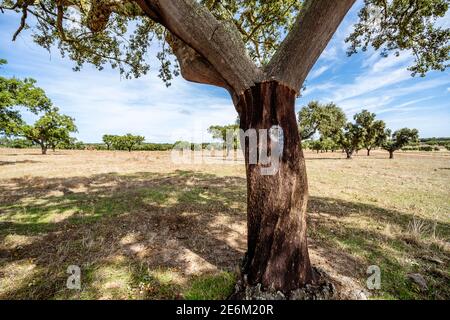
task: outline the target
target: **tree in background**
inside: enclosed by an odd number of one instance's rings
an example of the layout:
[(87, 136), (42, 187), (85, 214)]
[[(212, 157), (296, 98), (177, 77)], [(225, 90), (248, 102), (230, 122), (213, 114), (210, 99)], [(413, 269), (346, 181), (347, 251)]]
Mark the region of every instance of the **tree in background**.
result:
[(367, 156), (370, 156), (370, 151), (375, 147), (380, 147), (385, 141), (387, 137), (385, 131), (386, 124), (381, 120), (375, 120), (376, 114), (370, 112), (366, 110), (362, 110), (362, 111), (354, 116), (355, 123), (361, 127), (364, 131), (364, 138), (361, 144), (367, 151)]
[(340, 132), (337, 138), (338, 143), (346, 153), (347, 159), (351, 159), (354, 152), (360, 149), (362, 143), (364, 139), (364, 130), (359, 126), (350, 122), (345, 125), (344, 129)]
[(316, 151), (318, 154), (322, 149), (322, 144), (320, 140), (314, 140), (309, 143), (309, 148), (310, 146), (311, 150)]
[(128, 134), (121, 136), (113, 136), (112, 143), (114, 149), (119, 150), (127, 150), (131, 152), (135, 146), (140, 145), (145, 139), (145, 137), (128, 133)]
[(326, 152), (330, 151), (335, 152), (339, 147), (338, 143), (336, 141), (336, 136), (333, 136), (333, 138), (321, 138), (322, 144), (322, 150)]
[[(284, 148), (278, 174), (265, 177), (261, 172), (261, 164), (250, 164), (248, 145), (244, 151), (246, 159), (248, 228), (247, 251), (242, 273), (248, 286), (261, 285), (262, 290), (282, 291), (287, 294), (316, 280), (310, 264), (306, 236), (306, 213), (308, 194), (305, 161), (299, 146), (300, 140), (295, 113), (295, 101), (308, 74), (355, 0), (212, 1), (208, 0), (128, 0), (120, 1), (102, 0), (34, 1), (0, 0), (2, 10), (12, 10), (21, 13), (19, 27), (13, 36), (13, 41), (26, 26), (34, 27), (33, 39), (44, 48), (57, 48), (76, 62), (76, 69), (80, 69), (84, 63), (91, 63), (101, 69), (107, 62), (127, 76), (140, 76), (150, 70), (145, 57), (153, 41), (163, 42), (156, 57), (160, 60), (159, 76), (167, 83), (180, 72), (186, 80), (223, 87), (229, 92), (240, 118), (240, 129), (267, 129), (280, 125), (284, 133)], [(364, 51), (371, 45), (385, 56), (391, 51), (412, 50), (415, 59), (411, 72), (423, 75), (429, 70), (444, 70), (448, 64), (450, 30), (435, 26), (436, 18), (444, 16), (448, 8), (448, 0), (407, 1), (365, 0), (359, 15), (359, 22), (347, 39), (350, 44), (349, 54)], [(177, 64), (172, 63), (171, 53), (177, 57)], [(68, 13), (69, 5), (77, 14)], [(31, 15), (35, 20), (26, 21)]]
[[(39, 112), (49, 110), (51, 106), (51, 101), (46, 97), (45, 93), (42, 89), (35, 86), (36, 81), (30, 78), (27, 78), (22, 80), (15, 78), (6, 78), (0, 76), (0, 134), (11, 135), (17, 134), (20, 126), (24, 124), (20, 113), (17, 107), (23, 107), (35, 114)], [(0, 65), (6, 64), (6, 60), (0, 58)]]
[[(324, 152), (332, 151), (333, 152), (340, 147), (339, 146), (332, 138), (321, 138), (317, 140), (308, 141), (307, 145), (310, 149), (315, 151), (319, 154), (319, 151)], [(302, 141), (302, 147), (305, 148), (307, 147), (305, 146)]]
[(390, 136), (391, 131), (388, 129), (385, 134), (389, 137), (382, 146), (382, 148), (389, 152), (389, 158), (393, 160), (394, 152), (409, 144), (410, 143), (418, 141), (419, 138), (417, 129), (402, 128), (402, 129), (396, 131)]
[(105, 144), (106, 144), (107, 148), (107, 150), (111, 150), (110, 149), (112, 146), (114, 142), (114, 139), (118, 136), (106, 134), (104, 135), (103, 135), (102, 139)]
[[(210, 133), (214, 139), (219, 139), (224, 144), (228, 143), (227, 138), (227, 134), (229, 135), (228, 139), (232, 139), (232, 141), (229, 141), (233, 144), (233, 148), (235, 151), (238, 147), (239, 143), (239, 128), (238, 119), (235, 124), (227, 125), (223, 126), (217, 125), (213, 125), (208, 128), (208, 133)], [(230, 151), (228, 147), (224, 145), (227, 151), (227, 157)]]
[(343, 111), (333, 103), (321, 104), (317, 101), (311, 101), (298, 112), (298, 123), (301, 140), (311, 139), (316, 133), (320, 133), (321, 137), (326, 138), (330, 138), (336, 135), (344, 126), (346, 122), (346, 117)]
[(85, 145), (82, 141), (78, 141), (75, 137), (68, 137), (70, 138), (66, 141), (60, 141), (57, 145), (58, 148), (61, 149), (80, 150), (81, 150), (85, 149)]
[(66, 115), (60, 114), (58, 108), (53, 108), (47, 112), (32, 125), (25, 124), (20, 127), (19, 134), (41, 147), (42, 154), (46, 154), (47, 150), (49, 147), (54, 149), (58, 143), (66, 143), (70, 142), (70, 133), (78, 131), (74, 123), (74, 119)]

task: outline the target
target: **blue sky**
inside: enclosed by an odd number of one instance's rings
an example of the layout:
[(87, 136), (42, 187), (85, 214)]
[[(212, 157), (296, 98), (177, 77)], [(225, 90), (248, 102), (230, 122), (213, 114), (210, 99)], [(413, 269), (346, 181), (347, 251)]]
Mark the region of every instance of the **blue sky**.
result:
[[(146, 136), (147, 142), (173, 142), (177, 140), (210, 141), (206, 128), (213, 124), (228, 124), (235, 121), (236, 113), (227, 92), (219, 88), (190, 83), (178, 77), (168, 89), (156, 75), (157, 63), (153, 64), (155, 70), (143, 78), (129, 80), (121, 79), (118, 71), (106, 69), (101, 72), (87, 65), (79, 72), (72, 72), (73, 62), (66, 58), (61, 58), (58, 51), (48, 52), (31, 41), (30, 32), (24, 31), (15, 42), (9, 41), (18, 25), (19, 16), (9, 13), (0, 15), (0, 58), (8, 59), (8, 65), (2, 67), (0, 71), (2, 76), (33, 77), (62, 112), (75, 118), (79, 131), (75, 137), (86, 142), (100, 142), (103, 134), (124, 134), (129, 132)], [(347, 57), (345, 53), (347, 46), (344, 41), (356, 20), (356, 13), (362, 1), (358, 2), (345, 19), (307, 78), (306, 89), (297, 101), (297, 110), (312, 100), (324, 102), (333, 101), (345, 111), (350, 120), (356, 112), (366, 109), (376, 113), (379, 119), (384, 120), (389, 128), (413, 127), (419, 129), (421, 137), (450, 136), (450, 72), (430, 72), (425, 78), (411, 77), (407, 68), (412, 62), (411, 54), (405, 53), (397, 57), (382, 58), (377, 52), (370, 51)], [(446, 27), (450, 27), (450, 14), (439, 22)], [(33, 121), (32, 115), (25, 115), (27, 121)]]

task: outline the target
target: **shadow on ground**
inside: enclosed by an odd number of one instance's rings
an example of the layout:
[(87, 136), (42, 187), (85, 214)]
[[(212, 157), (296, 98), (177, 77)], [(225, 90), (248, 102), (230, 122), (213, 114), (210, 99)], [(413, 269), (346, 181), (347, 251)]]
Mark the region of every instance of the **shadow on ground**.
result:
[[(39, 299), (72, 298), (92, 299), (107, 298), (148, 298), (152, 299), (183, 298), (225, 298), (232, 290), (235, 271), (246, 248), (246, 198), (245, 179), (237, 177), (222, 177), (189, 171), (177, 171), (171, 174), (139, 173), (126, 175), (108, 174), (61, 179), (31, 178), (11, 179), (0, 186), (0, 279), (0, 298), (24, 298)], [(408, 214), (371, 205), (328, 198), (312, 197), (309, 206), (311, 247), (323, 260), (328, 262), (337, 274), (355, 279), (363, 284), (368, 263), (382, 266), (385, 286), (379, 296), (391, 298), (449, 298), (448, 253), (445, 248), (434, 249), (421, 242), (403, 237), (411, 218)], [(347, 223), (345, 217), (356, 215), (373, 220), (378, 224), (394, 226), (400, 233), (388, 235), (375, 229), (366, 230)], [(68, 265), (80, 266), (82, 273), (82, 290), (70, 290), (65, 287)], [(406, 278), (407, 271), (419, 271), (425, 273), (430, 281), (430, 290), (423, 292), (415, 288)], [(437, 256), (442, 263), (424, 262), (406, 269), (401, 259), (423, 260), (425, 256)], [(448, 236), (449, 224), (437, 224), (437, 231)]]

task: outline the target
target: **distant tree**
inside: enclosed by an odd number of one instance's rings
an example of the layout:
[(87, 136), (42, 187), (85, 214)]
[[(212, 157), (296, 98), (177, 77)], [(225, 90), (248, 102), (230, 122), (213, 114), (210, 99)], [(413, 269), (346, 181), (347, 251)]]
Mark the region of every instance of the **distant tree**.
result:
[(352, 159), (353, 153), (359, 149), (361, 145), (364, 138), (364, 131), (359, 125), (348, 122), (345, 126), (343, 130), (342, 129), (337, 138), (337, 142), (342, 148), (345, 152), (347, 156), (347, 159)]
[(106, 134), (104, 135), (103, 135), (102, 139), (105, 144), (106, 144), (107, 148), (107, 150), (110, 150), (111, 146), (112, 147), (114, 140), (117, 136), (113, 135)]
[(367, 156), (370, 156), (370, 151), (375, 147), (380, 147), (384, 143), (387, 138), (385, 131), (385, 125), (384, 121), (380, 120), (375, 120), (376, 116), (375, 113), (372, 113), (366, 110), (363, 110), (359, 113), (355, 114), (354, 119), (356, 124), (360, 126), (364, 131), (364, 137), (361, 146), (367, 150)]
[(389, 152), (389, 157), (391, 160), (394, 156), (394, 152), (409, 144), (413, 142), (417, 142), (419, 138), (418, 135), (418, 130), (416, 129), (403, 128), (396, 131), (390, 136), (391, 131), (388, 129), (385, 134), (389, 137), (385, 143), (383, 144), (382, 148)]
[(304, 150), (309, 149), (313, 150), (312, 149), (312, 146), (313, 140), (307, 139), (309, 140), (305, 140), (301, 142), (301, 146)]
[(60, 114), (58, 108), (53, 108), (47, 112), (32, 125), (23, 124), (20, 128), (18, 133), (27, 139), (40, 146), (43, 154), (46, 154), (48, 148), (54, 148), (57, 144), (62, 142), (66, 143), (70, 142), (70, 133), (78, 131), (74, 123), (74, 119), (66, 115)]
[(318, 154), (322, 149), (322, 142), (319, 140), (315, 140), (311, 141), (309, 145), (310, 145), (311, 150), (316, 151)]
[(129, 133), (128, 134), (121, 136), (114, 136), (112, 144), (116, 150), (127, 150), (131, 152), (135, 146), (140, 145), (145, 139), (145, 137), (137, 135), (133, 135)]
[[(42, 89), (35, 86), (36, 81), (30, 78), (27, 78), (22, 80), (15, 78), (6, 78), (0, 76), (0, 134), (11, 135), (17, 134), (18, 130), (24, 123), (18, 108), (16, 107), (23, 107), (27, 110), (36, 114), (41, 111), (49, 110), (51, 106), (51, 101), (46, 97), (45, 93)], [(6, 64), (6, 60), (0, 58), (0, 65)]]
[(317, 101), (311, 101), (298, 112), (298, 123), (301, 140), (309, 139), (318, 132), (324, 138), (330, 138), (336, 135), (344, 126), (346, 122), (346, 117), (343, 111), (333, 103), (321, 104)]
[[(227, 143), (227, 134), (229, 134), (233, 144), (233, 149), (237, 149), (238, 148), (239, 140), (239, 119), (238, 119), (235, 124), (232, 124), (223, 126), (217, 125), (213, 125), (208, 128), (208, 133), (210, 133), (214, 139), (219, 139), (222, 143)], [(229, 152), (230, 151), (228, 147), (227, 149), (227, 156)]]
[(34, 144), (30, 141), (24, 138), (12, 138), (2, 137), (4, 138), (0, 138), (0, 146), (3, 146), (9, 148), (21, 148), (19, 149), (27, 148), (31, 148), (33, 145)]
[(334, 138), (321, 138), (321, 140), (322, 150), (326, 152), (330, 151), (334, 152), (335, 150), (339, 148), (339, 145), (335, 142), (336, 136), (332, 137)]
[(84, 149), (85, 146), (83, 142), (82, 141), (78, 141), (75, 137), (68, 137), (70, 138), (66, 141), (60, 141), (57, 145), (58, 148), (61, 149), (80, 150)]

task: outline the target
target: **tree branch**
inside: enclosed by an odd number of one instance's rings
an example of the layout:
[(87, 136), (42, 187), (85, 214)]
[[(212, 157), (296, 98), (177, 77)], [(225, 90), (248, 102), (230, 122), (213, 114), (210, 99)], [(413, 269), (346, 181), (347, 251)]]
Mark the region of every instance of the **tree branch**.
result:
[(24, 4), (22, 8), (22, 12), (21, 21), (19, 27), (16, 31), (13, 36), (12, 41), (15, 41), (17, 37), (20, 33), (25, 27), (27, 16), (27, 4)]
[[(211, 84), (211, 80), (216, 85), (223, 86), (222, 82), (217, 83), (217, 74), (225, 81), (227, 85), (237, 96), (263, 79), (263, 73), (247, 55), (244, 44), (235, 26), (231, 23), (218, 21), (207, 9), (193, 0), (166, 0), (162, 1), (152, 0), (136, 0), (139, 5), (144, 12), (149, 12), (149, 17), (156, 16), (158, 22), (165, 27), (175, 36), (196, 52), (199, 58), (190, 61), (196, 61), (195, 68), (201, 68), (203, 75), (197, 78), (196, 82), (205, 81)], [(206, 74), (205, 69), (210, 69)], [(208, 64), (209, 64), (208, 68), (203, 68)]]
[(171, 34), (166, 37), (166, 40), (169, 44), (178, 60), (183, 78), (189, 81), (200, 83), (209, 84), (229, 89), (229, 86), (221, 76), (209, 62), (181, 40), (173, 35)]
[(323, 51), (348, 11), (356, 0), (340, 0), (336, 1), (324, 0), (306, 0), (303, 7), (298, 16), (293, 28), (289, 33), (272, 59), (265, 69), (269, 78), (283, 83), (299, 93), (303, 83), (311, 69), (320, 55)]

